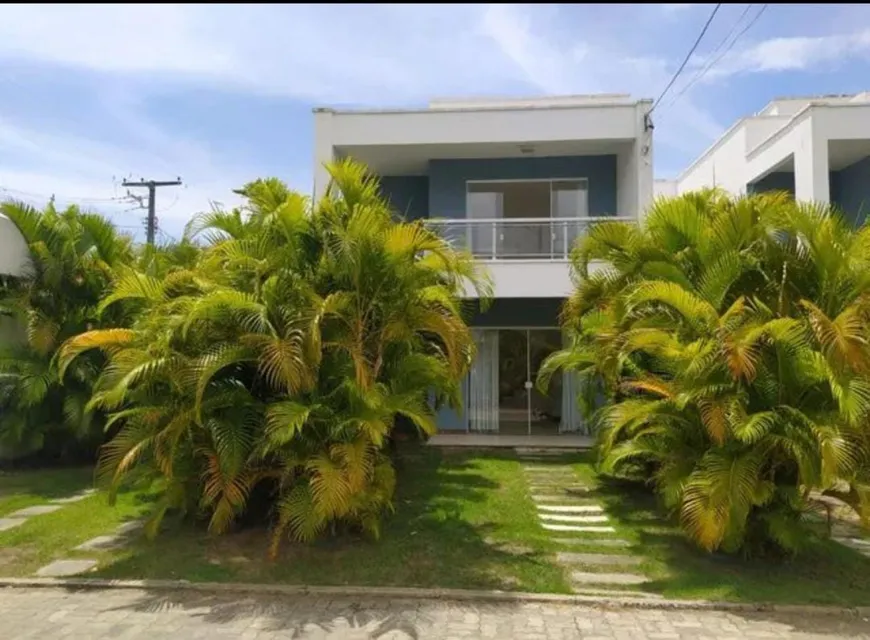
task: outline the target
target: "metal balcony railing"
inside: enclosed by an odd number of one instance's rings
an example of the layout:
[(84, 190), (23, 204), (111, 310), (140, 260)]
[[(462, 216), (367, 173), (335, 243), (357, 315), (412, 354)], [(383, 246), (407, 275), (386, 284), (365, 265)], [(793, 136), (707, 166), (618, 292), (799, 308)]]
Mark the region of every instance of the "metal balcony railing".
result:
[(632, 217), (610, 217), (561, 218), (435, 219), (427, 221), (428, 225), (455, 247), (470, 250), (474, 256), (484, 259), (542, 259), (563, 260), (568, 258), (574, 242), (596, 223), (609, 221), (636, 222)]

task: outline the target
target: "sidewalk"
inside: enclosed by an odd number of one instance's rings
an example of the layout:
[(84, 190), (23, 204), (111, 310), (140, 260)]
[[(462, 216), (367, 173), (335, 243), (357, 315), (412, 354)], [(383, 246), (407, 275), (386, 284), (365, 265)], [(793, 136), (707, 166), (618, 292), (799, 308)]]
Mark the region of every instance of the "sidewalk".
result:
[(468, 638), (486, 638), (536, 640), (629, 640), (633, 639), (688, 640), (706, 638), (870, 638), (870, 622), (854, 616), (819, 616), (772, 613), (735, 613), (711, 611), (607, 610), (599, 607), (541, 603), (485, 603), (340, 597), (213, 594), (189, 591), (156, 591), (127, 589), (89, 590), (17, 587), (0, 589), (0, 638), (7, 640), (30, 638), (85, 638), (92, 640), (234, 638), (244, 640), (285, 638), (343, 640), (378, 638), (384, 640)]

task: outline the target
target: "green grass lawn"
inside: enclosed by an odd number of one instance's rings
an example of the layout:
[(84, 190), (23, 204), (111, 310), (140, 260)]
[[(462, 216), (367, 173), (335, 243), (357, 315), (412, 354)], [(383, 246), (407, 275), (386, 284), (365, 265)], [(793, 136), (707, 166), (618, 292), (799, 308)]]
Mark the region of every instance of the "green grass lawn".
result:
[(52, 499), (66, 497), (92, 485), (93, 471), (87, 468), (63, 468), (61, 469), (14, 471), (0, 471), (0, 518), (20, 509), (44, 503)]
[[(140, 489), (122, 493), (114, 507), (109, 507), (105, 494), (97, 493), (78, 502), (65, 505), (56, 512), (31, 517), (23, 524), (13, 529), (0, 532), (0, 576), (27, 576), (54, 560), (70, 557), (72, 548), (94, 537), (110, 532), (121, 523), (137, 517), (145, 511), (154, 494)], [(94, 473), (89, 469), (51, 469), (38, 471), (4, 472), (0, 475), (0, 518), (24, 507), (48, 504), (50, 499), (68, 497), (92, 486)]]
[[(701, 599), (725, 601), (866, 606), (870, 599), (870, 559), (833, 541), (819, 540), (792, 560), (745, 559), (721, 554), (708, 554), (697, 549), (684, 536), (676, 523), (667, 521), (651, 494), (630, 485), (601, 483), (595, 494), (613, 521), (619, 536), (632, 542), (630, 552), (645, 558), (642, 568), (650, 580), (641, 590), (679, 599)], [(595, 482), (591, 465), (585, 461), (574, 467)]]
[[(447, 451), (430, 448), (410, 448), (401, 457), (395, 514), (386, 519), (380, 541), (346, 537), (305, 545), (285, 543), (276, 562), (265, 558), (269, 537), (265, 528), (246, 529), (220, 537), (208, 536), (201, 527), (170, 522), (154, 543), (138, 538), (126, 549), (95, 554), (70, 552), (71, 548), (93, 536), (110, 533), (119, 523), (143, 513), (154, 496), (149, 489), (123, 491), (115, 508), (109, 507), (101, 494), (32, 520), (18, 529), (0, 533), (0, 575), (30, 575), (40, 565), (58, 557), (96, 557), (102, 562), (98, 572), (88, 575), (117, 578), (176, 578), (194, 581), (231, 581), (323, 585), (377, 585), (510, 590), (559, 593), (570, 592), (564, 570), (554, 563), (552, 553), (561, 549), (539, 525), (519, 462), (510, 452)], [(631, 548), (621, 551), (645, 557), (641, 568), (652, 580), (642, 589), (677, 598), (856, 605), (870, 602), (870, 560), (833, 542), (821, 542), (794, 561), (776, 563), (705, 555), (688, 544), (674, 525), (665, 521), (648, 494), (624, 487), (598, 484), (587, 454), (567, 458), (578, 476), (598, 489), (589, 497), (605, 507), (621, 537), (631, 541)], [(0, 506), (15, 488), (33, 494), (22, 478), (0, 477)], [(602, 552), (619, 553), (609, 547)]]

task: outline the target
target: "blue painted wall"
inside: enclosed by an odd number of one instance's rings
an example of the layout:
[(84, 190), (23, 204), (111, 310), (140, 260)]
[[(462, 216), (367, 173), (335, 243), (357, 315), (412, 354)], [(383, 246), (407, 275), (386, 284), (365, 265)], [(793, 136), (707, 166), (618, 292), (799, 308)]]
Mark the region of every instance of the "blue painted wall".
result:
[(870, 210), (870, 157), (865, 157), (857, 162), (838, 171), (832, 172), (830, 178), (831, 200), (844, 211), (847, 217), (857, 225), (861, 224), (865, 221)]
[(429, 185), (429, 176), (382, 176), (380, 179), (381, 193), (401, 216), (408, 220), (413, 220), (428, 217)]
[(589, 208), (591, 216), (617, 215), (616, 155), (578, 156), (563, 157), (431, 160), (429, 164), (429, 217), (448, 218), (466, 218), (466, 180), (504, 180), (563, 178), (587, 178), (589, 182)]
[(786, 191), (794, 197), (795, 189), (795, 180), (793, 172), (774, 172), (753, 183), (747, 184), (747, 193), (760, 193), (770, 191)]

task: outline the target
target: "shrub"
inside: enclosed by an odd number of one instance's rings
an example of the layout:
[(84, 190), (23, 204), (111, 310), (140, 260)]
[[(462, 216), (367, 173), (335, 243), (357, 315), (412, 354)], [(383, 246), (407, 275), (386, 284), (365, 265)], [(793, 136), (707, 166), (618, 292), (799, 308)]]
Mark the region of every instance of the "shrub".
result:
[(712, 190), (656, 202), (640, 227), (616, 222), (596, 225), (574, 252), (579, 285), (563, 311), (563, 324), (572, 334), (572, 347), (551, 356), (538, 383), (545, 385), (553, 371), (561, 367), (578, 371), (588, 389), (603, 388), (606, 401), (595, 413), (601, 471), (650, 481), (668, 509), (678, 513), (684, 530), (701, 548), (750, 553), (797, 551), (806, 540), (810, 492), (819, 491), (842, 498), (866, 520), (870, 515), (870, 355), (866, 328), (870, 319), (870, 226), (854, 230), (831, 208), (797, 203), (782, 194), (732, 198)]

